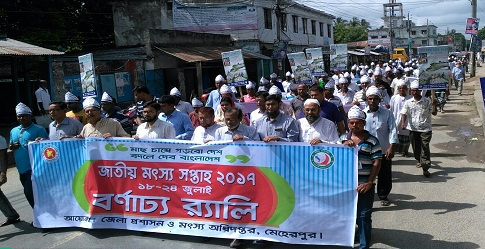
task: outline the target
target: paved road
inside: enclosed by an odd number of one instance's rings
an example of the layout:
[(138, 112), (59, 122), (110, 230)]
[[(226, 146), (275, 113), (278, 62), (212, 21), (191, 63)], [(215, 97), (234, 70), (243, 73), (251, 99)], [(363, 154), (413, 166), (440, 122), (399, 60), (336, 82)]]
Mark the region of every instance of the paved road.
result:
[[(478, 115), (475, 103), (481, 104), (480, 94), (476, 101), (473, 95), (478, 79), (469, 79), (463, 96), (458, 96), (453, 90), (451, 98), (445, 108), (446, 113), (440, 114), (433, 119), (432, 162), (431, 172), (433, 177), (429, 179), (422, 177), (421, 170), (414, 167), (415, 161), (411, 158), (396, 157), (394, 163), (394, 186), (390, 198), (393, 203), (390, 207), (381, 207), (377, 199), (374, 205), (375, 209), (373, 216), (373, 248), (453, 248), (468, 249), (485, 247), (485, 229), (482, 224), (485, 204), (485, 196), (483, 192), (485, 185), (484, 161), (485, 157), (485, 145), (481, 120)], [(32, 211), (24, 197), (16, 169), (11, 167), (8, 172), (9, 182), (1, 187), (20, 214), (23, 221), (13, 226), (0, 228), (0, 247), (25, 248), (193, 248), (201, 249), (212, 248), (226, 248), (230, 240), (214, 239), (204, 243), (199, 237), (182, 236), (136, 232), (120, 230), (88, 230), (75, 228), (65, 229), (55, 229), (47, 232), (28, 226), (32, 219)], [(336, 247), (323, 247), (293, 246), (273, 243), (269, 248), (338, 248)], [(485, 67), (478, 69), (477, 75), (485, 75)], [(249, 244), (246, 248), (258, 248)]]

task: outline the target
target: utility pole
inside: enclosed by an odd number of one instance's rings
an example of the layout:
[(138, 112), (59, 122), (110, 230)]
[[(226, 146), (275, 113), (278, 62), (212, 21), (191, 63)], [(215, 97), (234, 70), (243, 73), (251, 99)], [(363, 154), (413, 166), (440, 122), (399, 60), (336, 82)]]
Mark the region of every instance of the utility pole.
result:
[(411, 30), (411, 26), (410, 15), (408, 11), (408, 20), (407, 24), (408, 38), (408, 55), (411, 56), (412, 56), (413, 53), (412, 48)]
[[(276, 0), (275, 10), (276, 20), (276, 39), (278, 44), (278, 48), (281, 44), (281, 23), (282, 13), (280, 5), (280, 0)], [(278, 61), (278, 69), (277, 71), (279, 76), (280, 74), (280, 77), (283, 73), (284, 72), (283, 67), (284, 62), (283, 62), (285, 58), (279, 58)]]
[[(476, 64), (476, 60), (475, 55), (476, 55), (474, 51), (472, 51), (471, 58), (471, 66), (470, 77), (475, 77)], [(472, 18), (476, 18), (477, 10), (477, 0), (472, 0)], [(472, 34), (471, 39), (472, 44), (474, 38)]]
[(394, 14), (394, 7), (393, 5), (390, 9), (389, 21), (390, 29), (390, 49), (389, 53), (392, 54), (394, 53), (394, 43), (393, 26), (393, 22), (392, 18)]

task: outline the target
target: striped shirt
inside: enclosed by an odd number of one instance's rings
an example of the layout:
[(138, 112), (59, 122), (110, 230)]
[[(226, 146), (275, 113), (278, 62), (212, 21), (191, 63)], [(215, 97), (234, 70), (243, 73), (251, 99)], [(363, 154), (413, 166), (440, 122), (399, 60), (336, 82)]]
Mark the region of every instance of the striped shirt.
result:
[[(358, 173), (358, 179), (359, 183), (366, 182), (367, 181), (372, 169), (374, 160), (382, 158), (382, 153), (379, 141), (376, 137), (367, 132), (367, 136), (357, 145), (359, 150), (358, 153), (358, 162), (359, 166)], [(351, 140), (351, 133), (347, 133), (340, 136), (340, 141), (343, 145), (344, 141)]]

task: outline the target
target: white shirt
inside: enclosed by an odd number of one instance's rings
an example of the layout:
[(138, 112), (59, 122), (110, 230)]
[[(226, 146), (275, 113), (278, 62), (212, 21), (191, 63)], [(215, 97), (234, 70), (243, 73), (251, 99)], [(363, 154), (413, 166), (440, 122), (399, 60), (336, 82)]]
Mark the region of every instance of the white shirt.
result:
[(157, 119), (154, 124), (150, 127), (148, 127), (148, 123), (146, 122), (138, 126), (136, 134), (139, 138), (158, 139), (175, 139), (175, 129), (170, 123)]
[(402, 115), (400, 112), (403, 106), (404, 106), (404, 102), (413, 97), (410, 95), (406, 95), (405, 97), (401, 96), (398, 94), (399, 95), (394, 95), (391, 97), (390, 104), (390, 109), (394, 116), (396, 122), (396, 126), (398, 134), (401, 135), (407, 136), (410, 134), (409, 130), (403, 130), (401, 126), (401, 121)]
[(393, 94), (396, 95), (398, 94), (398, 86), (400, 82), (404, 82), (408, 88), (409, 90), (410, 84), (410, 83), (408, 79), (404, 77), (399, 78), (401, 79), (396, 78), (395, 77), (390, 85), (391, 88), (393, 88)]
[(259, 108), (255, 110), (250, 113), (250, 122), (251, 126), (255, 126), (253, 125), (255, 121), (262, 117), (263, 117), (263, 116), (265, 112), (261, 112)]
[(306, 118), (302, 118), (298, 120), (299, 125), (300, 129), (300, 141), (309, 142), (313, 139), (318, 137), (322, 142), (329, 143), (337, 143), (339, 138), (335, 124), (331, 121), (325, 118), (321, 117), (315, 121), (310, 125)]
[(428, 132), (432, 130), (431, 118), (432, 108), (431, 100), (427, 97), (423, 97), (418, 101), (413, 98), (411, 98), (405, 101), (402, 109), (401, 110), (401, 114), (406, 114), (408, 123), (406, 129), (413, 131), (424, 132)]
[(180, 100), (178, 104), (178, 105), (175, 106), (176, 110), (180, 111), (178, 112), (186, 113), (188, 116), (191, 112), (195, 111), (194, 110), (191, 104), (185, 101)]
[(355, 92), (353, 90), (349, 89), (347, 93), (344, 95), (342, 91), (340, 91), (334, 94), (337, 97), (339, 97), (344, 105), (352, 103), (354, 98)]
[(192, 137), (191, 140), (198, 143), (206, 143), (211, 141), (215, 141), (215, 133), (218, 128), (223, 127), (215, 122), (214, 125), (210, 126), (211, 127), (206, 128), (199, 126), (195, 129)]
[[(47, 89), (44, 89), (40, 87), (35, 91), (36, 100), (37, 98), (37, 103), (42, 102), (42, 106), (45, 111), (49, 110), (49, 106), (51, 102), (50, 95)], [(41, 109), (40, 105), (39, 107), (39, 111)]]

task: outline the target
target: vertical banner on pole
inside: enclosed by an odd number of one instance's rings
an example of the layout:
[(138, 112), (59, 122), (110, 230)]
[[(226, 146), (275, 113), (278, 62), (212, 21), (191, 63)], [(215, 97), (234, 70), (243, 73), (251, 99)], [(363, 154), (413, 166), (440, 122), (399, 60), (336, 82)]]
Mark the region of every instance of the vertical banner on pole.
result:
[(95, 74), (95, 69), (94, 64), (93, 55), (94, 54), (91, 53), (84, 55), (78, 57), (79, 64), (80, 68), (81, 81), (82, 91), (83, 98), (92, 97), (96, 97), (97, 95), (97, 84)]

